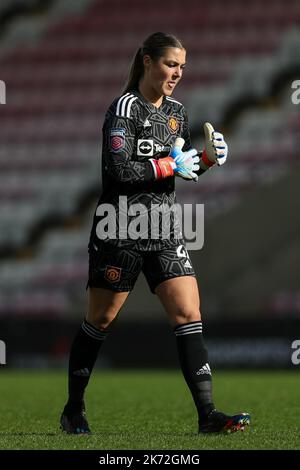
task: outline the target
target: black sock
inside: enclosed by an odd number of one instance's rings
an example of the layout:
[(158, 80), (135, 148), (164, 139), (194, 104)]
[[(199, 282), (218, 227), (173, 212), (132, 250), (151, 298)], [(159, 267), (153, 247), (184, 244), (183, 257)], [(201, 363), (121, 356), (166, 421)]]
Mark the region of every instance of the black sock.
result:
[(70, 353), (68, 378), (69, 380), (69, 398), (64, 410), (65, 414), (71, 414), (82, 409), (84, 406), (83, 398), (85, 389), (88, 383), (101, 346), (107, 336), (107, 332), (101, 331), (84, 320), (72, 344)]
[(193, 397), (198, 413), (200, 421), (206, 417), (214, 408), (212, 397), (212, 381), (210, 367), (208, 361), (207, 351), (204, 346), (202, 332), (202, 321), (194, 321), (178, 326), (173, 330), (176, 336), (179, 358), (180, 363), (184, 377)]

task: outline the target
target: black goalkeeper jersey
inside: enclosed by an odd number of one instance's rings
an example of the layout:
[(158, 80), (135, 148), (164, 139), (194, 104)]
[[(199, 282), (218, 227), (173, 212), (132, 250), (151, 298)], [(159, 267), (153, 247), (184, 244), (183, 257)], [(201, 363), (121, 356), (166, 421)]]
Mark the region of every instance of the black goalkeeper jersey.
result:
[[(184, 151), (189, 150), (191, 146), (188, 121), (186, 112), (182, 104), (170, 97), (164, 97), (161, 106), (157, 108), (149, 102), (137, 91), (131, 91), (113, 101), (106, 114), (103, 128), (102, 157), (102, 183), (103, 187), (94, 216), (90, 239), (90, 243), (97, 247), (102, 241), (120, 247), (134, 247), (140, 250), (160, 250), (183, 242), (179, 227), (179, 221), (174, 210), (174, 205), (176, 201), (174, 176), (159, 180), (155, 179), (155, 167), (150, 159), (157, 159), (168, 156), (177, 136), (183, 137), (185, 141)], [(169, 210), (169, 222), (164, 223), (161, 214), (165, 216)]]

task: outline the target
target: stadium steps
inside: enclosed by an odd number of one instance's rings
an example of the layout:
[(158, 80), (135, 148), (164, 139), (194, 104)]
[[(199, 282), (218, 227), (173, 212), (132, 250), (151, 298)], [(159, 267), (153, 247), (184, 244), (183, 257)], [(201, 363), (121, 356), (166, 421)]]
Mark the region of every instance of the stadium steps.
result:
[[(278, 123), (287, 121), (286, 116), (290, 116), (291, 121), (292, 115), (280, 115), (279, 110), (283, 107), (280, 102), (275, 103), (275, 107), (270, 110), (266, 109), (260, 114), (244, 115), (244, 125), (240, 120), (239, 127), (241, 134), (233, 133), (228, 136), (231, 164), (210, 173), (200, 182), (195, 193), (195, 187), (177, 181), (179, 199), (188, 202), (202, 202), (206, 204), (208, 217), (215, 215), (229, 208), (248, 192), (256, 188), (266, 180), (271, 180), (281, 176), (286, 165), (296, 158), (296, 154), (292, 152), (295, 139), (289, 133), (280, 137), (282, 147), (274, 154), (272, 143), (275, 135), (279, 135)], [(54, 171), (66, 175), (64, 181), (68, 181), (71, 161), (68, 156), (72, 154), (73, 162), (80, 174), (88, 169), (91, 163), (88, 157), (87, 151), (84, 147), (72, 148), (65, 143), (60, 146), (56, 144), (51, 152), (52, 158), (48, 159), (48, 150), (52, 148), (44, 143), (38, 144), (36, 142), (30, 159), (20, 146), (8, 146), (6, 151), (4, 148), (0, 166), (4, 179), (6, 173), (8, 186), (13, 171), (22, 171), (26, 182), (26, 174), (31, 174), (35, 168), (35, 173), (40, 176), (42, 185), (47, 184), (47, 179)], [(13, 240), (7, 229), (2, 232), (10, 242), (2, 242), (0, 256), (5, 258), (33, 248), (35, 243), (41, 240), (49, 227), (61, 226), (62, 220), (67, 220), (77, 216), (81, 217), (82, 201), (92, 200), (97, 197), (99, 190), (98, 172), (99, 159), (97, 155), (101, 149), (92, 151), (94, 166), (89, 185), (78, 189), (77, 200), (66, 210), (62, 209), (68, 200), (63, 193), (55, 191), (51, 213), (38, 216), (39, 212), (37, 208), (31, 213), (34, 217), (26, 230), (20, 231), (25, 238), (14, 247)], [(29, 182), (22, 193), (19, 184), (12, 184), (4, 196), (8, 200), (19, 199), (18, 205), (26, 199), (33, 191), (34, 187)], [(194, 142), (197, 148), (203, 148), (203, 141)], [(256, 151), (254, 156), (252, 145), (254, 137), (256, 144)], [(44, 198), (41, 192), (37, 198), (33, 195), (38, 202)], [(14, 159), (4, 157), (14, 153)], [(49, 186), (49, 201), (51, 199), (51, 186)], [(289, 152), (285, 142), (292, 146)], [(25, 207), (21, 212), (21, 216), (27, 212)], [(280, 158), (280, 152), (284, 153), (285, 159)], [(58, 203), (60, 193), (62, 202)], [(72, 171), (76, 177), (75, 167)], [(256, 131), (258, 126), (260, 134)], [(297, 127), (294, 132), (297, 133)]]
[[(297, 145), (299, 130), (298, 108), (291, 101), (291, 82), (289, 76), (286, 82), (281, 84), (281, 93), (277, 96), (264, 97), (260, 106), (246, 109), (232, 129), (224, 129), (224, 133), (228, 142), (230, 150), (228, 164), (216, 170), (208, 172), (199, 182), (196, 188), (192, 185), (188, 185), (181, 181), (177, 182), (178, 199), (187, 203), (204, 203), (206, 218), (212, 218), (231, 209), (248, 194), (265, 184), (270, 184), (283, 176), (293, 162), (298, 161)], [(202, 131), (202, 139), (192, 139), (193, 145), (197, 148), (203, 148), (204, 144), (203, 131), (199, 124), (197, 132)]]
[(298, 262), (300, 255), (299, 233), (300, 229), (300, 221), (297, 215), (300, 211), (299, 190), (300, 167), (298, 163), (294, 163), (292, 168), (280, 179), (275, 183), (263, 186), (244, 197), (242, 203), (228, 213), (211, 220), (205, 227), (205, 250), (192, 254), (204, 295), (204, 304), (208, 304), (219, 313), (226, 311), (234, 312), (238, 316), (241, 311), (251, 313), (266, 310), (271, 301), (276, 289), (283, 291), (299, 287), (299, 269)]
[(220, 84), (215, 84), (203, 85), (197, 89), (191, 90), (185, 102), (195, 134), (197, 130), (193, 123), (206, 120), (214, 122), (217, 125), (228, 125), (233, 122), (236, 117), (250, 106), (258, 106), (263, 103), (265, 97), (280, 92), (280, 88), (281, 82), (286, 83), (286, 77), (293, 74), (297, 75), (299, 71), (300, 61), (298, 52), (300, 45), (300, 29), (293, 27), (284, 34), (273, 54), (264, 54), (260, 57), (256, 56), (252, 56), (242, 57), (233, 63), (227, 80)]
[[(120, 35), (114, 41), (110, 41), (116, 34), (110, 31), (104, 44), (102, 34), (105, 29), (106, 24), (111, 24), (108, 18), (112, 21), (117, 17), (121, 17), (123, 24), (119, 24), (117, 19), (115, 26), (126, 27), (132, 27), (132, 32), (123, 51), (126, 56), (134, 50), (140, 37), (145, 35), (144, 24), (141, 30), (141, 18), (145, 17), (143, 11), (136, 11), (141, 7), (139, 2), (131, 2), (132, 10), (128, 9), (126, 22), (120, 13), (122, 9), (122, 3), (113, 1), (114, 9), (111, 2), (95, 2), (95, 7), (102, 16), (98, 21), (95, 9), (90, 9), (88, 13), (89, 19), (77, 20), (66, 15), (66, 21), (60, 21), (60, 26), (49, 30), (49, 34), (44, 38), (48, 45), (44, 52), (48, 54), (43, 55), (43, 43), (37, 49), (30, 52), (28, 56), (23, 51), (12, 54), (2, 64), (8, 76), (16, 75), (15, 68), (16, 58), (18, 65), (18, 72), (26, 72), (27, 61), (32, 59), (31, 64), (39, 74), (43, 71), (45, 81), (38, 92), (39, 96), (35, 99), (32, 95), (32, 107), (24, 105), (22, 101), (22, 89), (16, 78), (15, 83), (20, 93), (17, 102), (13, 104), (11, 108), (6, 108), (11, 115), (7, 117), (6, 137), (8, 146), (13, 144), (18, 135), (22, 134), (20, 145), (27, 143), (29, 149), (41, 139), (40, 145), (47, 145), (57, 137), (55, 144), (74, 140), (77, 136), (78, 122), (73, 121), (74, 127), (70, 126), (69, 133), (56, 134), (62, 121), (58, 124), (58, 116), (66, 117), (61, 114), (69, 109), (74, 113), (80, 105), (80, 94), (87, 86), (86, 78), (81, 77), (81, 83), (76, 83), (76, 93), (66, 99), (66, 105), (60, 105), (62, 94), (67, 90), (74, 75), (79, 68), (88, 64), (102, 76), (104, 68), (98, 69), (99, 58), (97, 48), (103, 45), (105, 53), (103, 57), (108, 58), (107, 54), (120, 51)], [(255, 12), (259, 7), (260, 2), (254, 1), (250, 15), (244, 15), (243, 7), (237, 6), (234, 12), (224, 26), (222, 15), (219, 14), (220, 2), (212, 1), (209, 15), (199, 16), (199, 5), (205, 8), (209, 6), (209, 2), (192, 2), (198, 12), (195, 16), (193, 10), (189, 10), (191, 25), (195, 26), (194, 30), (198, 33), (200, 24), (206, 33), (212, 25), (218, 33), (218, 41), (210, 38), (203, 42), (202, 50), (215, 61), (220, 59), (222, 65), (216, 70), (215, 77), (221, 76), (222, 80), (228, 72), (228, 59), (235, 60), (241, 50), (236, 42), (236, 36), (227, 36), (228, 32), (242, 21), (243, 25), (240, 31), (245, 32), (246, 24), (252, 26), (254, 17), (262, 28), (258, 33), (262, 34), (253, 40), (251, 35), (243, 41), (247, 42), (248, 51), (259, 53), (263, 49), (259, 47), (259, 41), (266, 36), (266, 30), (264, 26), (265, 12)], [(81, 215), (82, 211), (80, 204), (74, 207), (68, 216), (61, 216), (58, 210), (54, 217), (44, 216), (38, 217), (30, 227), (29, 238), (24, 230), (26, 238), (20, 251), (14, 252), (19, 256), (31, 256), (36, 259), (36, 250), (45, 235), (49, 232), (50, 228), (61, 227), (62, 220), (72, 223), (77, 214)], [(45, 105), (45, 87), (49, 86), (45, 78), (49, 69), (55, 70), (54, 76), (58, 70), (66, 70), (65, 65), (66, 60), (70, 68), (65, 73), (63, 84), (60, 89), (60, 80), (56, 80), (57, 88), (51, 96), (51, 119), (40, 124), (40, 136), (36, 136), (30, 127), (30, 119), (35, 126), (47, 109)], [(286, 27), (297, 20), (296, 2), (290, 2), (291, 8), (286, 8), (286, 2), (279, 1), (275, 13), (271, 10), (268, 20), (268, 27), (274, 26), (280, 29), (282, 25)], [(236, 182), (242, 177), (246, 178), (242, 186), (235, 185), (236, 195), (242, 197), (241, 193), (242, 189), (249, 191), (252, 186), (251, 178), (247, 180), (247, 175), (245, 171), (241, 174), (238, 169), (231, 179), (236, 178)], [(100, 109), (104, 109), (103, 104), (97, 104), (98, 108), (92, 107), (96, 94), (91, 94), (85, 98), (89, 112), (97, 113), (97, 117), (93, 116), (89, 118), (96, 123), (101, 119), (99, 113)], [(206, 71), (201, 75), (201, 64), (199, 60), (199, 75), (190, 76), (188, 82), (194, 84), (214, 79), (208, 74), (209, 66), (212, 62), (207, 61)], [(190, 33), (190, 24), (186, 22), (186, 33), (190, 35), (186, 45), (191, 48), (191, 61), (198, 55), (196, 35)], [(223, 195), (224, 186), (219, 185), (219, 198), (215, 200), (213, 193), (209, 196), (219, 211), (223, 210), (222, 204), (225, 199)], [(107, 89), (107, 76), (103, 74), (103, 95), (106, 100), (116, 86), (116, 81), (111, 89)], [(177, 15), (174, 20), (174, 29), (179, 35), (183, 28), (181, 15)], [(77, 48), (82, 41), (82, 33), (86, 34), (88, 32), (95, 34), (92, 38), (93, 44), (88, 37), (86, 45)], [(274, 46), (273, 37), (271, 33), (265, 43), (266, 51), (270, 51)], [(92, 133), (88, 133), (89, 125), (87, 125), (87, 138), (99, 138), (98, 128), (93, 127)], [(2, 254), (6, 257), (13, 254), (11, 247), (6, 245), (2, 250)], [(82, 187), (82, 199), (93, 197), (88, 193), (89, 189)], [(28, 77), (28, 86), (25, 90), (25, 94), (36, 86), (36, 82), (31, 82)], [(230, 172), (225, 174), (221, 168), (217, 176), (225, 181)], [(66, 44), (66, 49), (58, 54), (54, 54), (61, 43)], [(25, 116), (29, 124), (27, 128), (23, 130), (22, 123)], [(90, 190), (95, 196), (98, 191), (98, 183)], [(14, 130), (12, 125), (14, 118), (18, 124)], [(148, 18), (155, 19), (158, 14), (154, 11), (153, 16)], [(52, 127), (52, 120), (56, 122), (57, 128)], [(213, 52), (217, 53), (219, 46), (220, 54), (211, 56)], [(159, 9), (159, 16), (165, 20), (163, 15)], [(17, 197), (16, 193), (11, 193), (11, 197)], [(32, 214), (38, 214), (35, 207)], [(231, 195), (227, 193), (229, 203)], [(152, 3), (150, 9), (155, 10)], [(88, 75), (91, 68), (86, 69)], [(106, 17), (106, 12), (112, 16)], [(98, 29), (102, 23), (103, 29)], [(78, 42), (73, 42), (76, 37)], [(161, 8), (161, 2), (157, 2)], [(134, 23), (130, 23), (132, 17)], [(221, 44), (224, 37), (224, 45)], [(199, 195), (201, 190), (199, 185)]]
[(37, 33), (41, 31), (43, 27), (42, 17), (48, 13), (55, 0), (2, 0), (0, 7), (1, 44), (2, 48), (10, 47), (9, 42), (13, 45), (22, 41), (25, 39), (27, 41), (35, 38)]
[(25, 44), (36, 43), (40, 39), (53, 23), (67, 16), (83, 13), (94, 0), (72, 0), (72, 2), (67, 2), (64, 0), (1, 0), (0, 9), (1, 41), (1, 46), (2, 54), (13, 48), (20, 44)]

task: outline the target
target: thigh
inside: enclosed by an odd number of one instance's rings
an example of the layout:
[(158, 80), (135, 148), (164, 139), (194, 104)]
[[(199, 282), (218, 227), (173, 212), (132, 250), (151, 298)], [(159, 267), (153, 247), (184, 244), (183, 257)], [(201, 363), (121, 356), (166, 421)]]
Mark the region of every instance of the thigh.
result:
[(97, 247), (92, 245), (89, 249), (89, 275), (87, 285), (92, 288), (101, 288), (116, 292), (130, 292), (133, 288), (138, 277), (142, 269), (143, 263), (143, 259), (139, 252), (132, 249), (120, 248), (110, 245), (107, 243), (103, 243)]
[(187, 276), (172, 278), (161, 283), (156, 287), (155, 292), (158, 296), (169, 318), (171, 325), (174, 327), (178, 325), (201, 320), (200, 305), (200, 298), (197, 281), (195, 277)]
[(93, 325), (100, 328), (107, 328), (115, 318), (133, 288), (142, 268), (143, 260), (139, 253), (134, 250), (119, 248), (102, 243), (99, 247), (89, 247), (89, 274), (87, 287), (89, 287), (88, 294), (88, 306), (87, 321)]

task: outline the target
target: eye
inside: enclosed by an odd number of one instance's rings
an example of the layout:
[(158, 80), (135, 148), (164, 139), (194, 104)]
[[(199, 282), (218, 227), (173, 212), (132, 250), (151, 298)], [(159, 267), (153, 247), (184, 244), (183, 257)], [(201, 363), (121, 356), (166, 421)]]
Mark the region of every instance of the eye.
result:
[[(168, 65), (167, 63), (168, 67), (173, 68), (178, 66), (180, 64), (174, 63), (168, 63)], [(183, 70), (186, 66), (185, 64), (184, 64), (179, 67)]]

